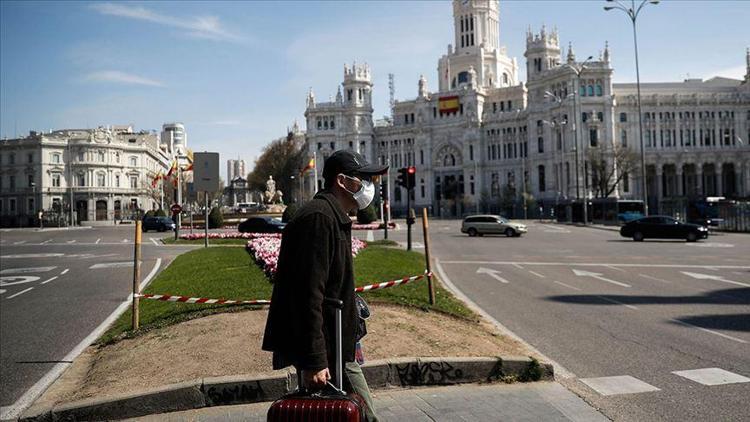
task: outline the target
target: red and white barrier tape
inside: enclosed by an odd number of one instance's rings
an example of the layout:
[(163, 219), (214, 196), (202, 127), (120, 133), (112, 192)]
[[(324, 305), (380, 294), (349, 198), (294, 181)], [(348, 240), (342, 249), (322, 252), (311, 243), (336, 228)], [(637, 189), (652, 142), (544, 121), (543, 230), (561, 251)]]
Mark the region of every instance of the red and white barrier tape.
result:
[(398, 280), (394, 280), (386, 282), (378, 283), (355, 288), (355, 292), (359, 293), (367, 291), (382, 289), (404, 284), (412, 282), (428, 276), (432, 276), (432, 272), (425, 272), (425, 274), (420, 275), (416, 276), (408, 277)]
[(215, 299), (180, 296), (171, 295), (149, 294), (138, 294), (137, 297), (145, 299), (164, 301), (197, 304), (239, 304), (262, 305), (270, 304), (270, 300), (235, 300)]
[[(152, 294), (138, 294), (134, 297), (145, 299), (162, 301), (195, 304), (239, 304), (262, 305), (267, 305), (272, 302), (269, 300), (235, 300), (215, 299), (170, 295)], [(427, 277), (432, 276), (431, 272), (425, 272), (425, 274), (409, 277), (398, 280), (394, 280), (355, 288), (355, 292), (362, 292), (388, 288), (409, 283)]]

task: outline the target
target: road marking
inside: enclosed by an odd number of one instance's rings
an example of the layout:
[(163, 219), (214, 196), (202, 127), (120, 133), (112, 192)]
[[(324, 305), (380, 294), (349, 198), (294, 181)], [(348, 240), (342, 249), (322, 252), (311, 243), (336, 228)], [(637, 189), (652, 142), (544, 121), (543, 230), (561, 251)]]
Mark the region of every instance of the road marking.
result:
[(60, 275), (62, 275), (66, 274), (69, 270), (70, 269), (66, 269), (62, 271)]
[[(16, 418), (34, 402), (71, 364), (80, 354), (104, 333), (114, 321), (122, 315), (131, 305), (133, 295), (131, 292), (125, 299), (103, 322), (74, 348), (58, 363), (38, 381), (23, 394), (14, 404), (0, 408), (0, 420), (3, 420)], [(146, 288), (153, 278), (160, 267), (162, 259), (158, 257), (153, 268), (143, 281), (141, 285), (141, 291)], [(549, 362), (554, 364), (554, 362), (547, 360)]]
[(0, 256), (1, 257), (6, 259), (19, 258), (37, 258), (56, 257), (63, 256), (63, 253), (35, 253), (31, 254), (17, 254)]
[(46, 284), (58, 278), (58, 276), (55, 276), (51, 278), (40, 283), (41, 285)]
[(12, 295), (6, 298), (7, 299), (12, 299), (25, 293), (29, 291), (33, 290), (33, 287), (30, 287), (26, 289)]
[(159, 244), (154, 238), (150, 238), (151, 241), (154, 245), (159, 246)]
[(670, 319), (670, 321), (693, 328), (725, 338), (731, 340), (744, 344), (748, 343), (747, 341), (719, 332), (701, 327), (690, 324), (680, 320)]
[(496, 274), (500, 273), (500, 271), (486, 268), (482, 267), (481, 267), (475, 272), (478, 274), (487, 274), (493, 278), (503, 283), (508, 284), (510, 282)]
[(4, 294), (4, 293), (8, 291), (4, 289), (0, 289), (0, 295)]
[(5, 269), (0, 271), (0, 275), (5, 274), (22, 274), (29, 273), (48, 272), (58, 267), (54, 266), (48, 266), (46, 267), (37, 267), (19, 268), (15, 268)]
[(611, 269), (614, 270), (627, 273), (629, 271), (619, 268), (618, 268), (614, 266), (608, 265), (610, 266), (606, 266), (606, 267)]
[(667, 284), (671, 284), (671, 282), (667, 280), (664, 280), (659, 278), (644, 274), (640, 274), (638, 275), (644, 278), (649, 279), (656, 281), (662, 282)]
[(581, 289), (567, 284), (559, 281), (553, 280), (554, 283), (561, 285), (566, 287), (577, 291), (581, 291)]
[(18, 242), (14, 242), (13, 245), (21, 245), (27, 242), (28, 241), (16, 241)]
[(687, 275), (696, 279), (709, 279), (723, 282), (731, 284), (738, 285), (745, 287), (750, 287), (750, 284), (728, 280), (720, 276), (696, 273), (681, 271), (683, 274)]
[(132, 261), (126, 261), (124, 262), (119, 262), (101, 263), (95, 264), (89, 267), (89, 269), (117, 268), (128, 267), (134, 266)]
[(604, 296), (597, 296), (599, 295), (595, 296), (605, 301), (616, 304), (621, 305), (633, 310), (637, 310), (639, 309), (635, 306), (626, 304), (613, 299), (608, 298)]
[(43, 245), (47, 244), (53, 240), (51, 239), (49, 239), (45, 241), (40, 244)]
[[(412, 245), (412, 249), (422, 249), (424, 248), (424, 244), (420, 242), (414, 242), (413, 240)], [(402, 242), (400, 241), (396, 243), (405, 248), (407, 247), (407, 242)]]
[(602, 274), (592, 272), (573, 269), (574, 274), (577, 276), (586, 277), (590, 277), (613, 284), (628, 288), (631, 287), (630, 285), (617, 281), (608, 278), (602, 277)]
[(750, 378), (718, 368), (702, 368), (704, 369), (699, 369), (679, 371), (673, 371), (672, 373), (698, 383), (709, 386), (750, 382)]
[(631, 376), (613, 376), (609, 377), (587, 378), (579, 380), (603, 396), (607, 396), (623, 394), (630, 394), (647, 392), (660, 391), (660, 389)]
[(67, 241), (66, 243), (68, 244), (72, 244), (76, 242), (75, 238), (74, 240)]
[(528, 272), (540, 278), (545, 278), (547, 277), (537, 272), (530, 270), (528, 270)]
[(129, 242), (129, 239), (123, 239), (121, 243), (125, 243)]
[(520, 264), (514, 263), (515, 264), (511, 264), (515, 267), (519, 269), (524, 269)]
[(375, 241), (374, 240), (374, 235), (372, 230), (367, 230), (366, 237), (366, 241), (371, 242)]
[(698, 247), (719, 248), (731, 248), (735, 246), (736, 245), (726, 243), (708, 242), (697, 242), (695, 243), (689, 243), (686, 245), (691, 246)]
[(34, 276), (26, 276), (16, 275), (14, 276), (4, 276), (0, 277), (0, 287), (5, 287), (19, 284), (23, 284), (32, 282), (36, 281), (40, 279), (40, 277)]
[(99, 244), (99, 243), (101, 240), (101, 238), (98, 238), (95, 243), (95, 244)]
[(473, 310), (491, 322), (504, 334), (526, 347), (526, 349), (537, 355), (543, 360), (553, 365), (555, 369), (555, 376), (562, 378), (575, 378), (576, 375), (554, 360), (548, 357), (501, 323), (473, 301), (454, 285), (448, 276), (441, 264), (440, 259), (435, 258), (435, 268), (438, 273), (440, 280), (448, 290), (465, 303)]
[[(657, 268), (690, 268), (713, 269), (746, 269), (750, 270), (750, 266), (744, 265), (706, 265), (684, 264), (644, 264), (622, 263), (583, 263), (561, 262), (543, 262), (503, 261), (457, 261), (442, 261), (443, 264), (489, 265), (510, 265), (517, 264), (531, 266), (573, 266), (596, 267), (609, 267), (607, 266), (631, 268), (632, 267)], [(583, 256), (566, 256), (566, 258), (581, 257)]]

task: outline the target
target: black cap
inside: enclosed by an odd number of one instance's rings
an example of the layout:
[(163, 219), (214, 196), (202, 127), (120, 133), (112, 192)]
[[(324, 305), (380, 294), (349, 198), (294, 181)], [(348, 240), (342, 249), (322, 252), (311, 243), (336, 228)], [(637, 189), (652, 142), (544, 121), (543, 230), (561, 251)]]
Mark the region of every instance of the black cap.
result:
[(323, 178), (327, 180), (334, 177), (339, 174), (351, 176), (356, 175), (371, 176), (384, 174), (388, 170), (388, 165), (378, 165), (368, 163), (362, 155), (356, 152), (349, 150), (338, 150), (325, 160), (323, 172)]

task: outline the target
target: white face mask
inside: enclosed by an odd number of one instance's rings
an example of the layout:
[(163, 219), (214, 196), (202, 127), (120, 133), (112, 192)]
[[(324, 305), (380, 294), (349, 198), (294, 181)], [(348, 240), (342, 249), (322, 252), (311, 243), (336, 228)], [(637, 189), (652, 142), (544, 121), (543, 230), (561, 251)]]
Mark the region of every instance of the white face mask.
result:
[(354, 180), (358, 180), (361, 184), (361, 188), (356, 192), (352, 192), (345, 188), (344, 189), (348, 192), (352, 194), (353, 198), (357, 203), (360, 210), (367, 208), (373, 200), (375, 195), (375, 189), (374, 184), (370, 181), (365, 180), (361, 180), (344, 175), (344, 177)]

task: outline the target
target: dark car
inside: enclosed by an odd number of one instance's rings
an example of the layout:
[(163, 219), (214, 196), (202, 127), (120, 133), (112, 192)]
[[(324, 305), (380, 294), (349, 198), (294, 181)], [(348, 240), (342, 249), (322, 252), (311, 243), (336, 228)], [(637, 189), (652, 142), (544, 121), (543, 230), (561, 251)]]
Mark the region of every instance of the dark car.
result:
[(174, 230), (176, 226), (173, 220), (169, 217), (160, 216), (158, 217), (144, 217), (142, 224), (142, 231), (146, 232), (150, 230), (155, 230), (161, 232), (169, 230)]
[(631, 238), (635, 241), (641, 241), (647, 238), (662, 239), (684, 239), (689, 242), (694, 242), (699, 239), (704, 239), (708, 237), (708, 228), (695, 224), (683, 223), (671, 217), (665, 216), (649, 216), (628, 223), (621, 227), (620, 232), (621, 236)]
[(251, 233), (281, 233), (283, 230), (286, 224), (272, 217), (251, 217), (239, 224), (238, 229), (240, 232)]

